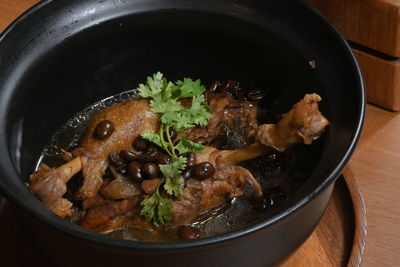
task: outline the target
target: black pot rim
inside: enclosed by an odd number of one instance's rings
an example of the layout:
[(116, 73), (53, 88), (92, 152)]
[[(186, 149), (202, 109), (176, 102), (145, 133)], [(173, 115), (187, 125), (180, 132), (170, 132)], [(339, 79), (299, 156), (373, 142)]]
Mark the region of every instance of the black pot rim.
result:
[[(295, 212), (312, 200), (334, 182), (341, 173), (352, 154), (359, 140), (363, 126), (365, 117), (366, 95), (361, 71), (354, 54), (349, 44), (336, 28), (322, 14), (309, 4), (304, 2), (311, 12), (324, 22), (331, 27), (338, 40), (346, 50), (347, 55), (353, 64), (354, 73), (357, 75), (358, 90), (360, 90), (360, 108), (358, 111), (359, 120), (352, 136), (347, 150), (336, 167), (324, 181), (310, 193), (297, 202), (288, 209), (270, 218), (243, 229), (216, 236), (185, 242), (155, 243), (135, 241), (119, 239), (88, 231), (76, 225), (70, 224), (67, 228), (63, 224), (63, 219), (56, 216), (55, 223), (32, 211), (26, 203), (25, 203), (0, 181), (0, 189), (5, 196), (20, 209), (42, 223), (52, 228), (78, 239), (82, 239), (86, 241), (99, 245), (108, 246), (121, 249), (133, 249), (150, 251), (165, 250), (181, 250), (186, 249), (199, 248), (235, 240), (259, 231), (269, 226), (274, 225)], [(0, 42), (9, 34), (11, 34), (14, 28), (23, 23), (33, 13), (54, 1), (55, 0), (44, 0), (31, 7), (21, 15), (0, 34)]]

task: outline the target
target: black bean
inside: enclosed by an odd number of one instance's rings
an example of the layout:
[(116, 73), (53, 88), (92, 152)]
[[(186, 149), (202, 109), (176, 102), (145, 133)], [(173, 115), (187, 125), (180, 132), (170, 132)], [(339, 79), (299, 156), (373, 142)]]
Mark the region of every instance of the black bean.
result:
[(156, 147), (154, 146), (149, 146), (146, 152), (141, 155), (138, 159), (139, 162), (144, 164), (147, 163), (152, 163), (157, 162), (158, 158), (158, 157), (160, 153)]
[(193, 142), (203, 145), (207, 145), (208, 144), (208, 140), (206, 138), (202, 137), (201, 137), (197, 139)]
[(159, 168), (157, 164), (153, 163), (146, 163), (142, 168), (143, 173), (147, 176), (147, 178), (151, 179), (152, 178), (156, 178), (158, 176), (159, 172)]
[(147, 148), (145, 153), (148, 154), (153, 154), (158, 153), (160, 152), (157, 146), (153, 145), (154, 144), (149, 144)]
[(120, 155), (123, 158), (127, 161), (129, 162), (137, 160), (143, 155), (143, 152), (139, 151), (136, 152), (128, 150), (121, 150)]
[(109, 155), (108, 160), (109, 158), (110, 165), (118, 167), (119, 166), (120, 166), (124, 165), (124, 161), (123, 160), (117, 152), (110, 152)]
[(160, 152), (157, 156), (157, 163), (160, 164), (170, 164), (171, 162), (171, 157), (165, 154), (161, 153)]
[(184, 225), (180, 227), (178, 233), (181, 238), (181, 239), (186, 240), (194, 240), (199, 238), (200, 236), (200, 231), (192, 226)]
[(142, 165), (139, 163), (135, 161), (133, 161), (129, 164), (128, 168), (128, 172), (130, 177), (132, 177), (134, 181), (139, 182), (141, 182), (144, 178), (144, 176), (141, 169)]
[(192, 173), (192, 169), (187, 169), (182, 172), (182, 177), (186, 180), (187, 180), (191, 177)]
[(200, 180), (203, 180), (213, 176), (212, 175), (215, 173), (215, 168), (212, 163), (207, 162), (203, 162), (197, 165), (196, 165), (193, 171), (192, 175), (196, 178)]
[(149, 144), (149, 142), (145, 139), (140, 136), (140, 135), (133, 141), (132, 145), (134, 149), (135, 148), (137, 150), (142, 151), (147, 149)]
[(150, 163), (152, 163), (157, 162), (158, 156), (158, 154), (146, 154), (148, 153), (144, 154), (139, 158), (138, 159), (139, 162), (143, 164)]
[(114, 130), (114, 126), (112, 122), (108, 120), (103, 120), (96, 126), (95, 131), (95, 138), (100, 139), (104, 139), (108, 137), (112, 134)]
[(186, 166), (189, 168), (191, 168), (195, 166), (196, 164), (196, 155), (192, 152), (188, 152), (183, 155), (186, 157), (187, 161)]

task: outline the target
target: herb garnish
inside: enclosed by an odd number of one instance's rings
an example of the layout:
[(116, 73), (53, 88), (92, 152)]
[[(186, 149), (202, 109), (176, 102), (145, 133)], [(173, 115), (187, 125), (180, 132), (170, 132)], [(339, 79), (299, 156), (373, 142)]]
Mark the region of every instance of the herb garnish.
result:
[[(174, 83), (166, 80), (162, 73), (158, 72), (152, 77), (148, 77), (146, 84), (140, 84), (138, 90), (141, 97), (146, 98), (150, 98), (150, 105), (153, 112), (161, 114), (160, 119), (161, 124), (158, 133), (146, 131), (141, 136), (145, 139), (157, 145), (167, 152), (171, 157), (171, 163), (167, 164), (159, 165), (161, 171), (165, 178), (164, 188), (167, 193), (172, 196), (178, 196), (182, 193), (184, 186), (184, 180), (181, 175), (186, 166), (186, 158), (181, 155), (187, 152), (199, 153), (205, 146), (192, 142), (183, 136), (176, 145), (171, 138), (171, 129), (180, 132), (196, 126), (206, 126), (209, 120), (212, 116), (211, 110), (206, 101), (203, 94), (206, 89), (199, 80), (194, 81), (189, 78), (185, 78)], [(170, 208), (173, 206), (170, 200), (161, 196), (157, 187), (156, 192), (150, 197), (141, 202), (142, 208), (141, 215), (145, 216), (146, 220), (158, 226), (171, 219)], [(191, 98), (192, 102), (189, 108), (184, 108), (178, 99)]]
[(148, 221), (152, 223), (153, 225), (158, 226), (162, 224), (171, 219), (171, 215), (170, 210), (172, 206), (171, 200), (162, 197), (159, 192), (159, 186), (156, 190), (152, 195), (152, 196), (142, 201), (141, 204), (142, 208), (141, 213), (146, 219)]

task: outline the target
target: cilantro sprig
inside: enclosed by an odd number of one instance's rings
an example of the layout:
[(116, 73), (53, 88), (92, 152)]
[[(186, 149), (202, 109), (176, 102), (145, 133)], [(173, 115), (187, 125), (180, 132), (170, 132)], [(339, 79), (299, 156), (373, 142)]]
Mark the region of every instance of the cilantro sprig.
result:
[(147, 221), (151, 222), (153, 225), (158, 226), (170, 220), (171, 216), (170, 210), (172, 206), (171, 200), (162, 197), (159, 192), (159, 186), (156, 190), (152, 195), (152, 196), (146, 199), (141, 202), (142, 209), (140, 214), (145, 217)]
[[(196, 126), (206, 126), (212, 115), (211, 109), (207, 103), (203, 94), (206, 89), (202, 84), (200, 80), (193, 80), (190, 78), (185, 78), (174, 83), (167, 80), (162, 73), (158, 72), (147, 78), (146, 84), (140, 84), (138, 90), (141, 97), (146, 98), (150, 98), (150, 105), (154, 113), (160, 114), (160, 125), (159, 132), (155, 133), (147, 131), (142, 133), (142, 137), (160, 147), (170, 155), (172, 163), (168, 164), (159, 165), (161, 171), (165, 180), (164, 189), (170, 196), (177, 196), (181, 195), (184, 187), (184, 180), (181, 175), (186, 166), (186, 158), (182, 156), (184, 153), (191, 152), (198, 153), (205, 147), (200, 144), (195, 143), (182, 136), (176, 145), (171, 137), (171, 129), (180, 132)], [(161, 196), (157, 187), (156, 192), (150, 197), (141, 202), (142, 208), (141, 214), (150, 222), (157, 226), (166, 222), (171, 218), (170, 209), (172, 204), (170, 200)], [(189, 108), (185, 108), (179, 100), (185, 98), (191, 98), (191, 104)]]

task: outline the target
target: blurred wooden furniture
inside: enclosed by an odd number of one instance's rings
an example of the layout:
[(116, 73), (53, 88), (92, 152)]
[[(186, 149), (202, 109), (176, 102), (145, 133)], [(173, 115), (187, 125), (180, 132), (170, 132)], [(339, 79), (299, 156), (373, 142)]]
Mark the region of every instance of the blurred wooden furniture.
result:
[[(362, 266), (368, 267), (383, 266), (400, 266), (400, 192), (400, 114), (387, 111), (372, 105), (368, 105), (365, 126), (360, 142), (350, 162), (353, 172), (358, 178), (358, 182), (364, 195), (367, 213), (368, 233), (368, 237), (364, 254)], [(0, 31), (4, 30), (7, 25), (21, 13), (39, 0), (0, 0)], [(366, 3), (374, 0), (351, 0)], [(333, 2), (343, 2), (339, 0), (330, 0)], [(324, 2), (329, 0), (313, 0)], [(394, 0), (390, 2), (398, 2)]]
[(331, 20), (336, 27), (340, 30), (347, 39), (355, 43), (353, 46), (354, 52), (358, 59), (363, 72), (367, 91), (368, 101), (391, 110), (400, 111), (400, 0), (307, 0), (327, 17)]

